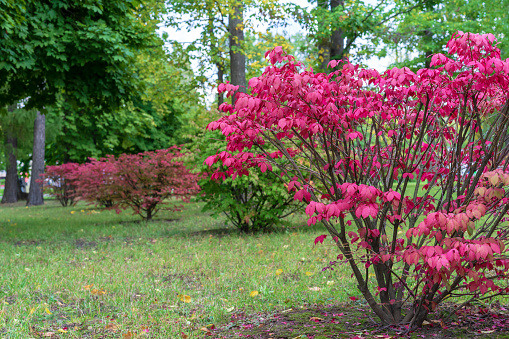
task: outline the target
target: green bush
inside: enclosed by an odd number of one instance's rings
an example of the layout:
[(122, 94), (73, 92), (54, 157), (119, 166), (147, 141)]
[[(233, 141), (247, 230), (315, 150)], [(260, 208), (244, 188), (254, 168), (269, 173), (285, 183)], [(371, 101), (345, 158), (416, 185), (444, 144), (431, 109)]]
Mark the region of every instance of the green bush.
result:
[(225, 150), (224, 136), (216, 132), (207, 132), (196, 140), (197, 147), (195, 160), (199, 166), (200, 170), (208, 174), (207, 178), (200, 181), (199, 184), (202, 190), (201, 200), (206, 202), (204, 210), (212, 211), (214, 216), (224, 214), (230, 222), (242, 232), (247, 233), (273, 230), (285, 223), (284, 218), (305, 207), (300, 201), (294, 201), (293, 194), (289, 194), (280, 177), (280, 172), (276, 169), (262, 173), (260, 169), (251, 169), (250, 175), (234, 178), (212, 180), (211, 175), (215, 172), (221, 172), (225, 169), (220, 162), (214, 164), (211, 168), (203, 163), (207, 157)]

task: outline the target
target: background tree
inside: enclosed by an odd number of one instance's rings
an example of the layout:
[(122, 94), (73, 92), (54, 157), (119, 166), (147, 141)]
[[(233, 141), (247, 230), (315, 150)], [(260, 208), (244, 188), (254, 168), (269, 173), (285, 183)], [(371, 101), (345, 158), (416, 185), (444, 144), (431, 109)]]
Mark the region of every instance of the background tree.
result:
[(388, 50), (395, 54), (395, 65), (404, 65), (412, 68), (429, 67), (432, 54), (444, 52), (446, 44), (452, 33), (459, 31), (478, 32), (482, 33), (491, 32), (496, 32), (501, 42), (500, 46), (502, 58), (509, 57), (509, 45), (505, 42), (509, 34), (509, 25), (507, 21), (508, 14), (506, 9), (509, 5), (508, 0), (496, 0), (488, 2), (480, 1), (428, 1), (408, 15), (396, 18), (395, 24), (387, 28), (387, 32), (383, 38)]
[[(123, 105), (126, 98), (132, 93), (136, 93), (142, 84), (135, 76), (132, 68), (134, 52), (158, 44), (153, 26), (144, 24), (136, 15), (136, 6), (141, 6), (138, 2), (110, 1), (103, 3), (76, 2), (69, 0), (29, 1), (21, 8), (12, 9), (11, 12), (22, 18), (16, 26), (2, 21), (0, 27), (4, 32), (4, 38), (0, 40), (0, 81), (3, 85), (0, 94), (0, 104), (5, 105), (24, 100), (27, 108), (35, 108), (42, 114), (59, 99), (64, 100), (77, 107), (96, 106), (106, 110)], [(41, 135), (34, 137), (34, 150), (39, 151), (45, 149), (36, 142), (45, 140)], [(45, 157), (34, 156), (33, 169), (43, 168), (45, 164), (36, 163)], [(43, 133), (42, 116), (37, 122), (41, 128), (34, 128), (35, 132)], [(43, 203), (32, 195), (29, 204)], [(40, 184), (34, 182), (32, 188)]]
[[(33, 150), (34, 124), (37, 114), (35, 110), (28, 110), (11, 105), (9, 109), (4, 111), (0, 119), (0, 154), (4, 155), (0, 161), (0, 168), (6, 168), (6, 188), (3, 196), (2, 201), (6, 203), (14, 203), (21, 199), (26, 200), (28, 195), (21, 193), (20, 179), (26, 179), (30, 170), (30, 163), (32, 159)], [(49, 143), (53, 143), (58, 132), (60, 132), (60, 123), (55, 118), (54, 114), (46, 114), (49, 124), (46, 135), (46, 139)]]
[[(380, 45), (387, 29), (396, 18), (404, 18), (428, 0), (419, 0), (407, 2), (392, 2), (380, 1), (374, 5), (359, 1), (327, 0), (316, 0), (316, 6), (309, 9), (290, 4), (287, 9), (299, 23), (309, 31), (309, 37), (316, 47), (308, 48), (308, 53), (315, 53), (311, 58), (309, 65), (320, 71), (332, 71), (326, 67), (331, 60), (341, 60), (346, 57), (359, 62), (368, 56), (385, 56), (385, 51)], [(370, 41), (366, 44), (362, 41)]]
[(17, 105), (10, 105), (7, 109), (7, 114), (4, 113), (0, 122), (0, 134), (2, 137), (3, 144), (1, 148), (4, 155), (4, 160), (2, 161), (5, 166), (6, 170), (5, 186), (2, 198), (2, 203), (14, 203), (21, 199), (21, 188), (19, 183), (18, 168), (18, 158), (23, 150), (26, 150), (28, 141), (33, 133), (30, 133), (34, 118), (34, 112), (24, 110), (20, 111), (17, 109)]
[(55, 142), (47, 146), (48, 153), (47, 160), (51, 164), (71, 161), (82, 163), (89, 157), (101, 158), (109, 154), (136, 153), (166, 148), (172, 145), (186, 142), (194, 132), (193, 122), (204, 112), (203, 99), (198, 91), (198, 84), (190, 68), (188, 55), (180, 46), (174, 45), (171, 53), (161, 47), (153, 48), (137, 55), (135, 65), (136, 75), (145, 86), (132, 96), (129, 102), (113, 111), (104, 111), (100, 106), (77, 109), (64, 101), (59, 102), (58, 107), (54, 110), (63, 126)]
[[(189, 43), (188, 50), (199, 53), (201, 76), (205, 78), (207, 73), (211, 71), (217, 74), (217, 82), (213, 82), (214, 86), (229, 79), (232, 84), (240, 86), (239, 90), (244, 91), (247, 83), (245, 74), (246, 62), (245, 58), (246, 54), (245, 35), (254, 32), (253, 19), (263, 20), (267, 24), (272, 25), (282, 21), (281, 7), (276, 0), (265, 1), (251, 0), (225, 0), (217, 1), (209, 0), (201, 1), (169, 0), (167, 4), (167, 12), (173, 14), (168, 16), (165, 24), (178, 30), (199, 30), (200, 38)], [(222, 103), (223, 99), (222, 94), (218, 94), (218, 104)]]

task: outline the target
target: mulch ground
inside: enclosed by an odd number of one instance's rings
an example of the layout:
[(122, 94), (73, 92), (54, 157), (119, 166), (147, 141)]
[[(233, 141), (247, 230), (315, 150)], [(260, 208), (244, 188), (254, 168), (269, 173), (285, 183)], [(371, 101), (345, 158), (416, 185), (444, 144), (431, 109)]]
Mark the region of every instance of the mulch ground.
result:
[(217, 339), (242, 338), (261, 339), (325, 339), (348, 338), (352, 339), (369, 338), (509, 338), (509, 308), (496, 304), (488, 306), (469, 306), (458, 310), (456, 305), (452, 304), (443, 305), (430, 315), (422, 328), (416, 331), (402, 335), (406, 330), (405, 326), (381, 326), (373, 312), (367, 306), (357, 302), (322, 306), (314, 305), (283, 309), (269, 314), (257, 314), (233, 313), (229, 323), (221, 326), (206, 328), (201, 329), (205, 332), (205, 337)]

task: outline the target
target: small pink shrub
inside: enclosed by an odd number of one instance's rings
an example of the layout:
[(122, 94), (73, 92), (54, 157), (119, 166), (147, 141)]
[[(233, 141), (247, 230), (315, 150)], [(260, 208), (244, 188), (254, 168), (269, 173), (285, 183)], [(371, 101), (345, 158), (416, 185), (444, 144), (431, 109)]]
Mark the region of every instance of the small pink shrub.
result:
[(51, 166), (47, 166), (45, 172), (42, 177), (42, 179), (44, 190), (55, 196), (62, 206), (73, 206), (77, 203), (75, 188), (75, 183), (73, 177), (73, 173), (78, 169), (79, 165), (75, 163), (66, 163), (66, 164)]

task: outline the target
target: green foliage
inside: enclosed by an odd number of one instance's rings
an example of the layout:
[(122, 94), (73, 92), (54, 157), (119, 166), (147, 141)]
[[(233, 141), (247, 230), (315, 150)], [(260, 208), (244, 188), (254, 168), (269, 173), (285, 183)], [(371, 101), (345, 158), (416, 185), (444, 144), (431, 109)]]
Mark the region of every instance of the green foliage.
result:
[(400, 67), (405, 66), (415, 69), (429, 65), (430, 58), (426, 58), (431, 54), (444, 52), (445, 45), (455, 31), (486, 33), (496, 32), (497, 37), (501, 37), (499, 47), (503, 58), (509, 57), (509, 45), (508, 41), (509, 33), (509, 15), (507, 9), (509, 5), (509, 0), (496, 0), (487, 2), (476, 0), (472, 1), (460, 0), (446, 0), (444, 1), (430, 1), (416, 11), (398, 19), (396, 23), (385, 34), (384, 41), (395, 55), (395, 65)]
[[(373, 55), (384, 57), (387, 51), (381, 45), (395, 19), (404, 18), (429, 0), (381, 1), (371, 3), (363, 1), (339, 0), (315, 0), (316, 7), (305, 8), (292, 4), (287, 5), (286, 11), (310, 33), (304, 42), (300, 36), (296, 45), (298, 51), (307, 51), (305, 60), (307, 66), (312, 66), (314, 70), (327, 71), (327, 65), (330, 60), (340, 60), (345, 57), (358, 63)], [(365, 43), (366, 39), (370, 43)]]
[(131, 96), (126, 104), (114, 110), (106, 110), (99, 106), (77, 109), (63, 99), (53, 111), (62, 125), (62, 129), (54, 143), (48, 145), (47, 158), (49, 163), (65, 162), (70, 161), (82, 163), (89, 157), (99, 158), (109, 154), (136, 153), (166, 148), (172, 145), (186, 142), (196, 131), (191, 122), (204, 111), (203, 100), (197, 89), (198, 85), (189, 66), (189, 60), (185, 51), (177, 45), (169, 54), (160, 46), (138, 54), (133, 65), (136, 75), (144, 85), (143, 89)]
[(293, 37), (287, 38), (285, 36), (267, 31), (266, 33), (258, 32), (254, 33), (252, 32), (248, 32), (245, 37), (245, 51), (247, 67), (246, 74), (247, 79), (254, 77), (259, 75), (267, 65), (267, 62), (265, 58), (265, 53), (269, 50), (281, 45), (285, 51), (290, 54), (294, 53), (295, 50)]
[[(230, 61), (230, 49), (228, 45), (229, 36), (228, 23), (228, 18), (233, 12), (233, 4), (240, 1), (232, 0), (206, 0), (202, 1), (182, 0), (166, 0), (167, 10), (171, 14), (167, 16), (165, 24), (178, 30), (196, 31), (200, 32), (199, 38), (194, 41), (189, 42), (187, 49), (199, 63), (201, 78), (206, 79), (205, 75), (222, 68), (222, 74), (225, 78), (229, 75)], [(241, 0), (244, 10), (244, 17), (243, 28), (246, 36), (256, 34), (255, 22), (262, 21), (270, 27), (284, 22), (285, 18), (283, 8), (277, 0)], [(249, 42), (240, 41), (242, 53), (248, 56), (247, 65), (258, 60), (250, 60), (249, 53), (252, 49)], [(262, 39), (266, 34), (262, 34), (257, 38)], [(215, 78), (210, 84), (217, 84)], [(269, 32), (269, 41), (273, 40)]]
[(146, 25), (135, 16), (134, 6), (131, 2), (117, 0), (104, 2), (63, 0), (41, 1), (28, 0), (24, 6), (14, 8), (6, 14), (20, 18), (15, 25), (4, 22), (0, 23), (3, 36), (0, 40), (0, 82), (5, 86), (0, 92), (0, 103), (10, 104), (19, 100), (26, 99), (25, 107), (29, 108), (35, 107), (40, 109), (53, 105), (62, 95), (72, 105), (101, 105), (105, 107), (118, 106), (122, 104), (126, 95), (137, 91), (141, 85), (132, 69), (135, 52), (157, 43), (152, 25)]
[(289, 194), (287, 190), (281, 183), (278, 170), (262, 172), (258, 169), (251, 169), (249, 176), (245, 176), (223, 180), (211, 179), (211, 175), (215, 172), (225, 170), (221, 163), (214, 164), (212, 169), (203, 163), (208, 156), (213, 155), (224, 150), (225, 145), (224, 138), (219, 132), (207, 132), (195, 142), (199, 152), (194, 160), (201, 170), (210, 176), (199, 182), (202, 192), (200, 199), (206, 202), (203, 210), (212, 212), (215, 217), (224, 214), (229, 221), (242, 232), (247, 233), (273, 230), (278, 226), (285, 224), (284, 218), (302, 209), (304, 205), (300, 202), (293, 199), (293, 194)]

